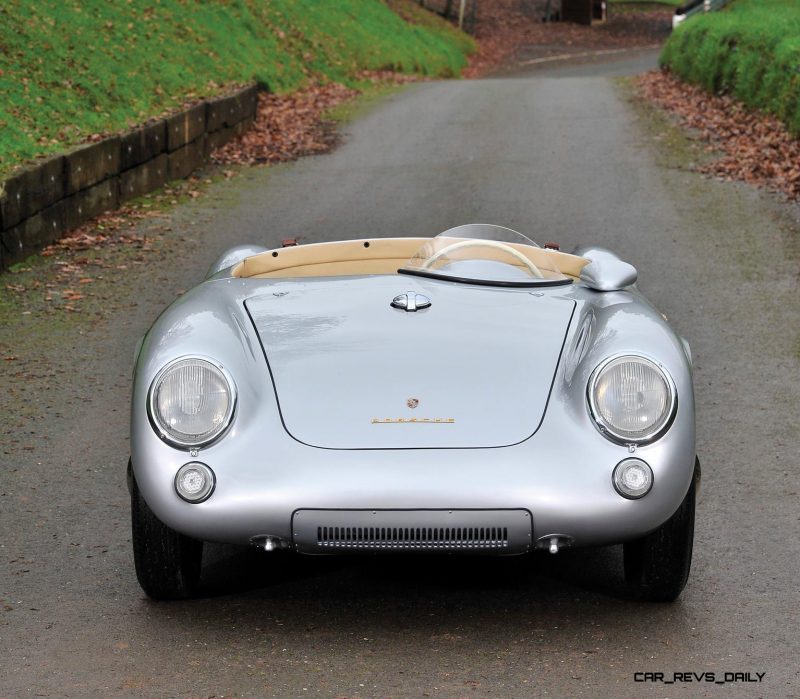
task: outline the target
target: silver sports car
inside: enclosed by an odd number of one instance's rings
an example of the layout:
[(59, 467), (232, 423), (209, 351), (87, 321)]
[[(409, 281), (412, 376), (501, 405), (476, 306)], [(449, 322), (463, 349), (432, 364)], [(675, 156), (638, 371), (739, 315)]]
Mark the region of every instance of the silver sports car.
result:
[(197, 592), (204, 540), (310, 554), (409, 553), (505, 555), (622, 543), (626, 582), (640, 599), (674, 601), (686, 583), (691, 562), (696, 488), (699, 483), (690, 349), (636, 288), (637, 270), (604, 248), (584, 248), (568, 254), (500, 226), (473, 224), (452, 229), (432, 238), (377, 238), (266, 249), (243, 246), (229, 251), (211, 268), (205, 281), (172, 304), (152, 325), (136, 352), (129, 475), (135, 569), (144, 592), (156, 599), (184, 598)]

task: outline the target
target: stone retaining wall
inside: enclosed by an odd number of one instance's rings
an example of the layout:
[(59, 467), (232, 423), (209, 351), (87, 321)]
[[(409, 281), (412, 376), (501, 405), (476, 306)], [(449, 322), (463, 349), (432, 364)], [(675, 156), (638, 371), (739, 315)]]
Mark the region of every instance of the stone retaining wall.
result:
[(254, 120), (257, 106), (257, 89), (255, 85), (224, 96), (203, 102), (175, 115), (149, 123), (132, 131), (80, 146), (67, 153), (40, 160), (18, 171), (0, 185), (0, 270), (25, 258), (88, 220), (125, 202), (161, 187), (167, 181), (187, 177), (207, 160), (211, 151), (246, 131)]

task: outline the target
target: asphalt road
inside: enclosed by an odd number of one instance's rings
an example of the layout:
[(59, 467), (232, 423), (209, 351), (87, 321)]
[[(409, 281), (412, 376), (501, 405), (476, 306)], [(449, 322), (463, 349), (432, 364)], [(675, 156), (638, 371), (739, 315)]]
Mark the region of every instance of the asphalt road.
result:
[[(550, 697), (800, 697), (798, 466), (800, 462), (800, 229), (796, 210), (747, 187), (705, 180), (678, 167), (664, 151), (665, 136), (633, 110), (609, 76), (644, 64), (607, 59), (598, 69), (539, 67), (506, 79), (419, 84), (395, 95), (347, 127), (345, 142), (335, 153), (276, 168), (248, 170), (174, 210), (170, 217), (171, 234), (186, 241), (106, 279), (108, 313), (69, 325), (54, 325), (33, 315), (0, 338), (4, 348), (21, 348), (25, 376), (0, 366), (0, 460), (0, 696)], [(639, 604), (620, 593), (620, 550), (572, 551), (523, 559), (307, 559), (213, 546), (204, 569), (205, 599), (181, 603), (152, 603), (140, 591), (133, 572), (124, 467), (127, 458), (129, 379), (133, 346), (160, 309), (180, 291), (199, 281), (207, 265), (225, 246), (246, 241), (274, 244), (288, 236), (306, 242), (365, 236), (428, 235), (470, 221), (497, 222), (569, 248), (588, 241), (615, 249), (640, 269), (640, 286), (690, 341), (695, 355), (700, 457), (704, 468), (692, 575), (681, 599), (673, 605)], [(766, 673), (760, 681), (732, 685), (636, 683), (635, 672)]]

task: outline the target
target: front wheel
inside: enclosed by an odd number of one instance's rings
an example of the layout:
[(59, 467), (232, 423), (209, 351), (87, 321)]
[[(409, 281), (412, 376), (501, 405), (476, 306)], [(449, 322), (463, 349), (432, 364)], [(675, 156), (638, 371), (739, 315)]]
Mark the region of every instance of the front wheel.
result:
[(197, 589), (200, 576), (203, 543), (174, 531), (158, 519), (142, 497), (135, 480), (131, 478), (130, 484), (131, 496), (132, 540), (136, 574), (141, 587), (148, 596), (156, 600), (186, 599), (193, 596)]
[(696, 468), (695, 475), (684, 499), (678, 509), (667, 521), (654, 531), (640, 539), (625, 543), (623, 548), (624, 556), (625, 579), (637, 597), (645, 601), (664, 602), (672, 602), (680, 595), (687, 581), (691, 565), (694, 530), (696, 489), (699, 469)]

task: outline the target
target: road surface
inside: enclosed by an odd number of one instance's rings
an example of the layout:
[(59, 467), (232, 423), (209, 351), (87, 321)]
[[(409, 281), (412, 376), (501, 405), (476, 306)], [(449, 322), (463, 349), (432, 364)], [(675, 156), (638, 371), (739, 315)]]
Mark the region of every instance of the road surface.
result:
[[(744, 186), (715, 182), (664, 164), (662, 136), (632, 108), (611, 76), (640, 65), (611, 56), (599, 68), (539, 66), (503, 79), (421, 83), (389, 98), (345, 128), (345, 143), (333, 153), (280, 167), (249, 169), (170, 213), (171, 236), (184, 241), (98, 283), (110, 312), (64, 325), (31, 315), (0, 334), (3, 348), (21, 355), (0, 377), (0, 696), (327, 697), (800, 697), (799, 573), (800, 359), (799, 230), (795, 209)], [(590, 242), (613, 248), (639, 268), (641, 288), (691, 343), (695, 357), (699, 452), (703, 465), (693, 571), (683, 597), (673, 605), (637, 604), (620, 593), (621, 553), (615, 548), (512, 560), (310, 559), (209, 545), (202, 600), (164, 604), (147, 600), (134, 579), (124, 472), (128, 451), (128, 408), (131, 360), (135, 342), (162, 307), (201, 278), (210, 261), (228, 245), (249, 241), (271, 245), (291, 236), (305, 243), (351, 237), (427, 235), (473, 220), (502, 224), (568, 248)], [(640, 683), (635, 673), (686, 673), (682, 684)], [(751, 673), (748, 681), (725, 686), (707, 682), (705, 673)]]

